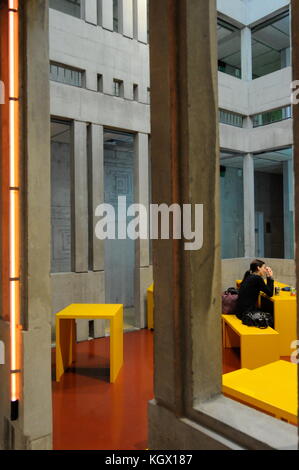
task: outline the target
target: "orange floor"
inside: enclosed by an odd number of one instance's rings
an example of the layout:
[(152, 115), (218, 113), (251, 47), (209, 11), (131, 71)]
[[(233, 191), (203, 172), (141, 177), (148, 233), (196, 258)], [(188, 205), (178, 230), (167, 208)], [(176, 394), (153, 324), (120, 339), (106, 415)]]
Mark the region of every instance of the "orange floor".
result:
[[(147, 448), (147, 402), (153, 398), (153, 332), (145, 330), (124, 334), (124, 365), (115, 384), (109, 384), (109, 337), (77, 344), (77, 361), (73, 368), (64, 375), (59, 384), (53, 380), (53, 445), (55, 450), (141, 450)], [(226, 349), (223, 353), (223, 373), (227, 373), (240, 368), (239, 349)], [(53, 349), (53, 379), (54, 377), (54, 366), (55, 352)]]
[[(59, 384), (53, 380), (53, 446), (55, 450), (143, 450), (147, 448), (147, 402), (153, 398), (153, 333), (145, 330), (124, 334), (124, 365), (115, 384), (109, 384), (109, 338), (104, 338), (77, 344), (77, 359), (73, 369), (64, 374)], [(53, 366), (54, 364), (54, 350), (53, 352)]]

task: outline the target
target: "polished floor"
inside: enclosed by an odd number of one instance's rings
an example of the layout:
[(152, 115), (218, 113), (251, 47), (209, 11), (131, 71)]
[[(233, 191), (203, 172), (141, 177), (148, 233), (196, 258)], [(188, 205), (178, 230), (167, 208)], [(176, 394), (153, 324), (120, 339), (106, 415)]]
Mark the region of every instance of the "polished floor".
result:
[[(124, 365), (115, 384), (109, 384), (109, 338), (102, 338), (77, 344), (76, 353), (76, 364), (62, 378), (59, 384), (54, 381), (55, 350), (53, 350), (53, 432), (54, 436), (53, 445), (55, 450), (141, 450), (147, 448), (147, 404), (153, 397), (153, 332), (146, 330), (127, 333), (124, 336)], [(227, 373), (240, 368), (239, 349), (226, 349), (223, 353), (223, 373)]]

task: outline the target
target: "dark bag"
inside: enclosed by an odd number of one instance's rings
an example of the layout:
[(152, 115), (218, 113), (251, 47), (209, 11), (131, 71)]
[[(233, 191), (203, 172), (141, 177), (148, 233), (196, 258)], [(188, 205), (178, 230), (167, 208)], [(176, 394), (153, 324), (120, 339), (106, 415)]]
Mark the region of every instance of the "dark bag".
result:
[(230, 314), (233, 315), (236, 313), (236, 309), (238, 297), (238, 290), (232, 287), (232, 288), (227, 289), (222, 295), (222, 314), (226, 314), (226, 315)]
[(264, 312), (257, 310), (252, 310), (254, 311), (245, 312), (242, 317), (242, 322), (244, 325), (251, 326), (263, 329), (269, 327), (273, 328), (274, 326), (273, 318), (271, 314), (266, 312)]

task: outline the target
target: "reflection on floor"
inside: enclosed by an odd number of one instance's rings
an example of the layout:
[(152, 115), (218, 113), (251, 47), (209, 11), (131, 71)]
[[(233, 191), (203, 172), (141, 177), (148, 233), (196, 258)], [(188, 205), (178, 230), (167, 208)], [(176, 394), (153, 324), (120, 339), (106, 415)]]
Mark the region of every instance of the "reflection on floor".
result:
[[(54, 380), (54, 366), (55, 350), (53, 350), (53, 445), (55, 450), (135, 450), (147, 448), (147, 402), (153, 398), (153, 332), (146, 330), (140, 330), (124, 334), (124, 365), (115, 384), (109, 384), (109, 338), (103, 338), (77, 344), (77, 360), (72, 369), (65, 374), (58, 385)], [(238, 349), (225, 349), (223, 353), (223, 373), (227, 373), (240, 368), (240, 357)]]

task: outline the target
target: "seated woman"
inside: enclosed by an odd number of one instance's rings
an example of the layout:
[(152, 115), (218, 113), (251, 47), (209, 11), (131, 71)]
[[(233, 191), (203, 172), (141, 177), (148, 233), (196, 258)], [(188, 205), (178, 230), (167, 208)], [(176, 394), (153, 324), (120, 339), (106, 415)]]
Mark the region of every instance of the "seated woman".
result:
[[(260, 260), (254, 260), (250, 266), (250, 271), (245, 272), (244, 278), (240, 286), (236, 309), (237, 317), (242, 320), (243, 314), (249, 311), (253, 311), (257, 309), (257, 303), (260, 292), (264, 292), (268, 297), (272, 297), (274, 293), (274, 282), (272, 269), (266, 266), (265, 262)], [(265, 275), (267, 278), (267, 286), (263, 279)]]

